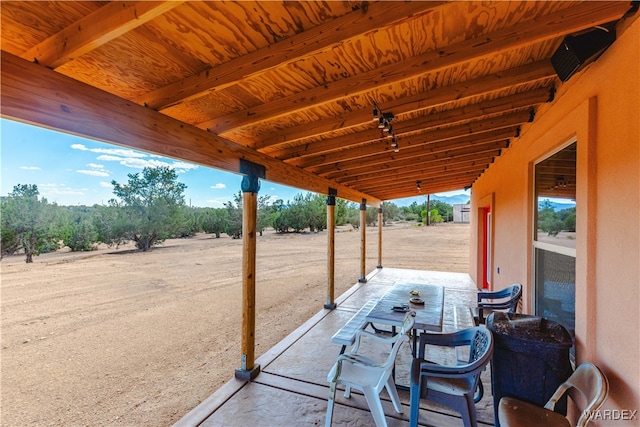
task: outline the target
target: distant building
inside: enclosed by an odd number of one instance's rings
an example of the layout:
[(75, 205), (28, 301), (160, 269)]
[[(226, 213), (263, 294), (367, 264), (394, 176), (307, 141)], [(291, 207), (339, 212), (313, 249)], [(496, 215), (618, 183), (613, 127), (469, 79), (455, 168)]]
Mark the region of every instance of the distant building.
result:
[(470, 204), (453, 204), (453, 223), (470, 223)]

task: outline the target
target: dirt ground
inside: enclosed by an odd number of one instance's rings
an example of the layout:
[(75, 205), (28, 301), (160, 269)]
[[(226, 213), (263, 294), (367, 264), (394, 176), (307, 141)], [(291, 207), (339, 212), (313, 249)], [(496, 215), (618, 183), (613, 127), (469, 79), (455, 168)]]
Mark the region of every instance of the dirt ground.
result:
[[(240, 365), (241, 285), (241, 240), (202, 234), (193, 238), (169, 240), (147, 253), (134, 252), (130, 247), (108, 248), (82, 253), (61, 252), (34, 257), (34, 264), (26, 264), (23, 256), (12, 256), (1, 260), (1, 425), (6, 426), (98, 426), (109, 425), (146, 426), (170, 426), (231, 378)], [(320, 310), (326, 300), (327, 232), (279, 235), (269, 231), (257, 239), (256, 358)], [(469, 225), (455, 224), (419, 227), (407, 223), (384, 226), (382, 266), (468, 273), (469, 255)], [(341, 227), (336, 235), (336, 297), (356, 283), (360, 274), (360, 232)], [(378, 227), (367, 228), (367, 274), (376, 268), (378, 261)]]

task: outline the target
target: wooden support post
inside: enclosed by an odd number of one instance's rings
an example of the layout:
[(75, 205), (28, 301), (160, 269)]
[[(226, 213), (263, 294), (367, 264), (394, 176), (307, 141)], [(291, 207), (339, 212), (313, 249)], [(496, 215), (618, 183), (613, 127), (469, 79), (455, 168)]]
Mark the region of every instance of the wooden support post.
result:
[(366, 206), (366, 199), (362, 199), (362, 202), (360, 206), (360, 220), (361, 242), (361, 267), (359, 283), (367, 283), (366, 276)]
[(427, 195), (426, 204), (426, 209), (425, 224), (423, 225), (429, 226), (430, 224), (430, 195)]
[(330, 188), (326, 201), (327, 205), (327, 234), (328, 238), (327, 247), (327, 300), (323, 308), (332, 309), (336, 309), (335, 298), (335, 216), (336, 190)]
[(377, 268), (383, 268), (382, 265), (382, 237), (383, 215), (383, 209), (381, 205), (378, 210), (378, 263)]
[(243, 263), (242, 267), (243, 281), (243, 305), (241, 355), (241, 367), (235, 371), (236, 378), (252, 381), (260, 371), (260, 366), (255, 364), (255, 321), (256, 269), (256, 249), (257, 195), (260, 185), (258, 176), (243, 176), (242, 186), (243, 196), (243, 227), (242, 231), (243, 241)]

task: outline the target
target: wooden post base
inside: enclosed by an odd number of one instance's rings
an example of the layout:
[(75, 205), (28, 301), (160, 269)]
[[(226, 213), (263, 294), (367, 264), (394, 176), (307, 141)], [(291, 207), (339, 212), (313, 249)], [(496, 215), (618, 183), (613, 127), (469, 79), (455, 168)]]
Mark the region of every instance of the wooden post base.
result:
[(249, 370), (241, 369), (236, 369), (235, 372), (235, 378), (242, 380), (249, 381), (251, 381), (257, 377), (257, 376), (260, 372), (260, 365), (256, 364), (253, 369)]

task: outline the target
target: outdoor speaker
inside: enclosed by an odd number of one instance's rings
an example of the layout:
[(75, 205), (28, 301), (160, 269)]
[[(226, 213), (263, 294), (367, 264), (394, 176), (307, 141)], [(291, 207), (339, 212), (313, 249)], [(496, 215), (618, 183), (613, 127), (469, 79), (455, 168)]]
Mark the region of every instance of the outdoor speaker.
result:
[(616, 37), (615, 31), (613, 28), (609, 30), (603, 27), (598, 27), (594, 29), (576, 36), (567, 36), (553, 55), (551, 59), (552, 64), (556, 73), (563, 82), (567, 81), (570, 77), (582, 67), (596, 59), (601, 54), (615, 41)]

